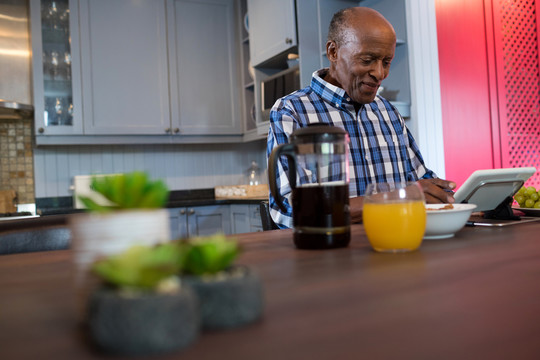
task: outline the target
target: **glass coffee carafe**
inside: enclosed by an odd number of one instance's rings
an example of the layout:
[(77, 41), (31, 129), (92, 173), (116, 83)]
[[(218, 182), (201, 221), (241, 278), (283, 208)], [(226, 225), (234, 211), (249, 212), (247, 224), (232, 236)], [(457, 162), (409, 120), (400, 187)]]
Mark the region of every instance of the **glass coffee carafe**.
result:
[(278, 205), (282, 210), (286, 210), (276, 183), (276, 174), (277, 162), (281, 156), (286, 156), (289, 167), (289, 181), (292, 192), (291, 202), (293, 215), (294, 241), (297, 248), (308, 249), (319, 249), (341, 247), (347, 246), (350, 241), (349, 180), (349, 135), (341, 128), (319, 123), (296, 130), (291, 134), (290, 143), (280, 145), (273, 150), (270, 156), (268, 165), (270, 190)]

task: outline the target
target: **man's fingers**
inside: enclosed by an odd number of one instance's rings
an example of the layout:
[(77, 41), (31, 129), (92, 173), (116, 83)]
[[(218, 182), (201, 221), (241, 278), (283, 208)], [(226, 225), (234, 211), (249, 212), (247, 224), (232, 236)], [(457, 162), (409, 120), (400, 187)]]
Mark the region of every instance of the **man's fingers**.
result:
[(419, 181), (424, 191), (425, 197), (427, 203), (454, 203), (453, 193), (454, 192), (450, 190), (456, 187), (454, 182), (434, 178), (436, 179), (423, 179)]
[(424, 180), (429, 180), (429, 182), (443, 189), (452, 190), (456, 188), (456, 183), (452, 181), (445, 180), (438, 178), (435, 178), (431, 179), (426, 179)]

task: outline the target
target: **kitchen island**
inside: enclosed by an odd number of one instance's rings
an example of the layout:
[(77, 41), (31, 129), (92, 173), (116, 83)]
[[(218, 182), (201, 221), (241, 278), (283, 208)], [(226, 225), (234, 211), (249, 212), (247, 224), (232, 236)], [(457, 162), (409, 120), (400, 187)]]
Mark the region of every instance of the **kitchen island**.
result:
[[(466, 227), (450, 239), (425, 241), (417, 252), (402, 254), (380, 254), (372, 251), (361, 225), (354, 225), (351, 244), (348, 248), (319, 251), (298, 250), (293, 247), (291, 230), (279, 230), (236, 235), (244, 249), (238, 263), (250, 265), (259, 272), (264, 283), (266, 305), (263, 318), (258, 322), (242, 328), (221, 332), (204, 332), (196, 343), (184, 350), (156, 357), (162, 359), (499, 359), (540, 359), (540, 222), (499, 228)], [(82, 328), (76, 321), (70, 282), (71, 250), (54, 251), (0, 256), (0, 353), (2, 359), (90, 359), (104, 357), (89, 344)]]

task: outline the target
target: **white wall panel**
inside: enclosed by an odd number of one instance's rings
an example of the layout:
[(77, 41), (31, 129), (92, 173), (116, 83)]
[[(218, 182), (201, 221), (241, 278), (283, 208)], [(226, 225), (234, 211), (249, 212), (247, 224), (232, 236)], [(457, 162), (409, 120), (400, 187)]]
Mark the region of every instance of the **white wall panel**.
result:
[[(53, 156), (44, 157), (43, 159), (45, 164), (45, 172), (43, 180), (44, 191), (48, 193), (53, 193), (58, 192), (58, 177), (59, 173), (57, 169), (57, 153), (58, 152), (54, 151), (50, 154)], [(36, 179), (36, 183), (37, 182), (41, 181)], [(37, 198), (37, 191), (36, 196)]]
[(252, 161), (257, 161), (262, 170), (266, 169), (265, 142), (258, 141), (245, 144), (176, 145), (159, 145), (93, 146), (57, 146), (39, 147), (34, 150), (35, 168), (36, 198), (63, 196), (72, 196), (70, 189), (74, 175), (82, 175), (116, 173), (138, 170), (145, 170), (154, 178), (162, 178), (172, 190), (202, 189), (222, 185), (232, 185), (241, 184)]
[(409, 125), (419, 146), (427, 166), (434, 171), (439, 177), (444, 178), (445, 174), (444, 152), (441, 103), (436, 21), (435, 0), (406, 0), (406, 9), (409, 55), (409, 67), (411, 83), (411, 119), (415, 120)]
[[(33, 153), (34, 165), (34, 180), (35, 194), (40, 194), (47, 193), (45, 186), (44, 176), (45, 172), (45, 167), (44, 154), (40, 152), (35, 149)], [(41, 174), (38, 178), (37, 174)]]
[(69, 164), (69, 157), (67, 153), (63, 151), (59, 151), (56, 155), (57, 173), (58, 176), (56, 177), (57, 181), (57, 191), (61, 189), (69, 189), (71, 183), (70, 178), (69, 167), (62, 164)]

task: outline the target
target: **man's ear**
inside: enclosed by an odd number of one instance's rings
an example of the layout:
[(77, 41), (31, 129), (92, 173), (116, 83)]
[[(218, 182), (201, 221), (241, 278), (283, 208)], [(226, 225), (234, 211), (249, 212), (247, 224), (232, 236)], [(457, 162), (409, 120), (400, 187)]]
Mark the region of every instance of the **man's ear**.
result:
[(335, 62), (337, 59), (337, 46), (335, 42), (336, 41), (327, 41), (326, 46), (326, 51), (327, 57), (330, 62)]

